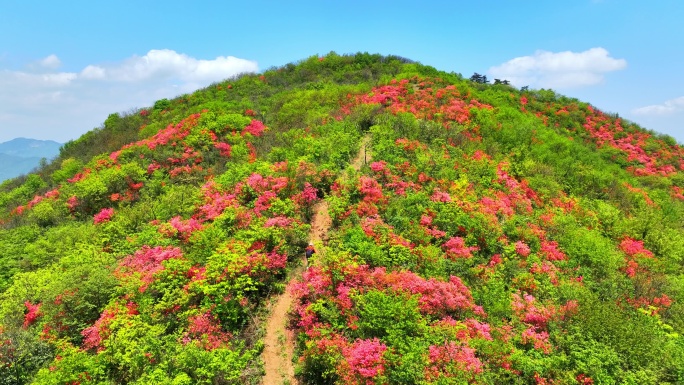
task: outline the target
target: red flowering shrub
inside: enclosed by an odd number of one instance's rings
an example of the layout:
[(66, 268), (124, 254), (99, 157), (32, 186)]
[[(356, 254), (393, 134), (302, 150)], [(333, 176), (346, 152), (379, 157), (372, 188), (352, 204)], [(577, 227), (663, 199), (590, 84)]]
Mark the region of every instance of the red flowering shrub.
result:
[(372, 162), (370, 166), (371, 170), (378, 173), (381, 173), (387, 170), (387, 163), (383, 161), (378, 161), (380, 162)]
[(110, 324), (116, 317), (118, 313), (115, 309), (105, 309), (102, 313), (99, 319), (95, 322), (93, 326), (84, 329), (81, 333), (84, 338), (83, 343), (83, 349), (96, 349), (99, 351), (104, 348), (102, 346), (102, 341), (108, 338), (110, 333)]
[(530, 327), (521, 334), (523, 344), (532, 344), (535, 350), (540, 350), (548, 354), (551, 350), (551, 345), (549, 341), (549, 336), (548, 332), (544, 331), (539, 331), (534, 327)]
[(41, 314), (40, 310), (41, 304), (33, 304), (29, 301), (25, 301), (24, 304), (27, 310), (24, 316), (23, 328), (26, 329), (30, 326), (35, 323), (37, 319)]
[(430, 198), (433, 202), (449, 202), (451, 201), (451, 197), (448, 193), (437, 190), (435, 190)]
[(252, 276), (257, 276), (263, 273), (267, 273), (269, 276), (274, 273), (275, 273), (281, 269), (285, 268), (287, 261), (287, 255), (274, 251), (269, 253), (263, 252), (256, 252), (256, 251), (246, 255), (243, 262), (244, 264), (240, 272)]
[(227, 208), (231, 207), (235, 208), (239, 206), (237, 199), (236, 194), (225, 192), (212, 180), (201, 186), (203, 202), (199, 207), (195, 216), (195, 218), (201, 222), (214, 219), (220, 215)]
[(78, 206), (79, 204), (78, 198), (75, 196), (71, 196), (67, 201), (67, 206), (72, 213)]
[(112, 208), (103, 208), (99, 213), (95, 214), (93, 218), (94, 224), (99, 224), (101, 223), (110, 221), (114, 213), (114, 209)]
[(359, 190), (363, 195), (363, 201), (373, 203), (378, 203), (383, 202), (384, 198), (382, 190), (379, 184), (375, 179), (365, 176), (361, 176), (359, 180)]
[(231, 155), (231, 146), (227, 143), (222, 142), (214, 143), (214, 147), (218, 149), (220, 152), (221, 156), (228, 157), (232, 156)]
[(651, 298), (647, 297), (627, 298), (627, 302), (634, 307), (649, 310), (652, 315), (655, 315), (660, 313), (671, 306), (674, 302), (672, 298), (666, 294), (662, 294), (662, 295)]
[(454, 341), (449, 341), (441, 345), (434, 345), (430, 346), (428, 356), (429, 364), (425, 369), (425, 376), (428, 381), (438, 381), (442, 378), (462, 377), (464, 372), (469, 372), (473, 374), (481, 373), (483, 365), (481, 361), (476, 357), (474, 349)]
[(562, 261), (567, 259), (566, 255), (562, 251), (558, 249), (558, 243), (554, 241), (541, 240), (541, 245), (540, 252), (547, 260), (552, 261)]
[(242, 132), (243, 134), (248, 133), (254, 136), (258, 137), (262, 135), (266, 128), (266, 127), (261, 121), (257, 120), (252, 120), (250, 124), (243, 128)]
[(464, 238), (459, 237), (452, 237), (442, 245), (448, 257), (453, 259), (458, 258), (472, 258), (472, 252), (479, 250), (478, 246), (466, 246)]
[(523, 257), (526, 257), (530, 255), (531, 251), (528, 245), (521, 241), (519, 241), (515, 243), (515, 250), (517, 254)]
[(257, 157), (256, 148), (249, 142), (246, 143), (249, 151), (249, 163), (253, 163), (256, 161)]
[(621, 242), (619, 246), (621, 250), (625, 252), (628, 256), (633, 257), (653, 258), (654, 257), (652, 252), (644, 248), (643, 241), (638, 241), (628, 237), (625, 237)]
[(12, 213), (15, 215), (22, 215), (23, 213), (26, 209), (26, 207), (22, 205), (20, 205), (15, 208)]
[(59, 197), (60, 193), (58, 189), (54, 189), (49, 191), (44, 194), (46, 198), (55, 199), (56, 199)]
[(179, 215), (173, 218), (168, 222), (174, 231), (164, 232), (169, 236), (176, 236), (180, 239), (184, 241), (188, 241), (190, 237), (194, 232), (202, 229), (202, 225), (199, 221), (193, 218), (186, 220), (182, 220)]
[[(648, 259), (654, 259), (653, 253), (645, 248), (642, 241), (638, 241), (628, 237), (625, 237), (620, 243), (619, 247), (626, 255), (625, 260), (626, 264), (622, 269), (628, 277), (632, 278), (636, 277), (637, 273), (641, 271), (646, 271), (645, 267), (642, 267), (640, 263)], [(638, 259), (643, 259), (642, 261)]]
[(684, 188), (683, 188), (676, 186), (672, 186), (671, 191), (671, 196), (677, 199), (684, 201)]
[(212, 350), (227, 345), (232, 338), (231, 334), (222, 330), (220, 325), (211, 312), (208, 311), (188, 318), (188, 328), (182, 339), (183, 344), (194, 342), (198, 344), (203, 348), (207, 350)]
[(261, 216), (263, 212), (269, 209), (271, 205), (271, 201), (277, 198), (276, 193), (271, 191), (267, 191), (258, 197), (254, 202), (254, 212), (257, 216)]
[(514, 292), (512, 306), (514, 311), (522, 321), (541, 329), (546, 327), (548, 322), (555, 313), (555, 312), (552, 308), (542, 307), (538, 304), (534, 296), (525, 293), (522, 297), (518, 294)]
[(339, 370), (341, 374), (342, 380), (345, 384), (369, 384), (378, 383), (385, 370), (385, 361), (383, 356), (388, 347), (376, 338), (369, 340), (358, 340), (354, 342), (349, 346), (342, 349), (344, 359)]
[(122, 278), (136, 276), (140, 281), (139, 291), (143, 293), (153, 281), (154, 274), (164, 269), (162, 262), (169, 259), (182, 258), (182, 253), (180, 248), (156, 246), (158, 247), (143, 246), (143, 248), (137, 251), (132, 255), (125, 257), (119, 264), (116, 270), (116, 274)]
[[(625, 168), (637, 176), (659, 175), (664, 176), (670, 176), (677, 172), (676, 167), (663, 161), (677, 156), (681, 157), (684, 152), (681, 147), (673, 148), (654, 138), (648, 132), (634, 131), (627, 133), (622, 125), (621, 118), (613, 119), (600, 111), (590, 108), (590, 113), (587, 117), (583, 127), (591, 136), (600, 147), (607, 146), (620, 151), (625, 155), (628, 162), (637, 163)], [(658, 149), (649, 150), (648, 141), (659, 143)]]
[(265, 228), (272, 227), (288, 227), (293, 221), (293, 219), (287, 217), (281, 216), (278, 216), (267, 219), (264, 225)]
[(548, 323), (557, 312), (553, 307), (545, 307), (538, 303), (534, 296), (525, 293), (522, 297), (518, 294), (514, 292), (513, 296), (512, 307), (515, 313), (521, 322), (529, 326), (523, 332), (521, 336), (521, 340), (523, 344), (531, 344), (534, 348), (548, 354), (551, 350), (551, 346), (547, 329)]
[(313, 188), (310, 183), (306, 182), (303, 191), (301, 192), (301, 196), (304, 202), (310, 203), (318, 199), (317, 193), (318, 195), (318, 193), (317, 189)]

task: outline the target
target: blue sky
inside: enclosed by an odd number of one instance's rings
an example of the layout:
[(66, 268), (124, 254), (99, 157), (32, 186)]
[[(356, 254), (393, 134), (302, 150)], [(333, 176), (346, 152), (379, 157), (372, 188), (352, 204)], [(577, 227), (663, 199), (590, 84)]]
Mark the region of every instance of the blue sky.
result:
[(408, 1), (203, 1), (71, 1), (0, 0), (0, 143), (19, 136), (65, 142), (101, 125), (109, 114), (151, 105), (155, 100), (189, 92), (241, 72), (256, 72), (332, 51), (340, 54), (362, 52), (399, 55), (445, 71), (460, 73), (467, 77), (476, 72), (512, 81), (517, 87), (548, 88), (590, 103), (607, 112), (613, 112), (654, 131), (665, 133), (684, 143), (684, 17), (684, 3), (679, 0), (636, 1), (632, 0)]

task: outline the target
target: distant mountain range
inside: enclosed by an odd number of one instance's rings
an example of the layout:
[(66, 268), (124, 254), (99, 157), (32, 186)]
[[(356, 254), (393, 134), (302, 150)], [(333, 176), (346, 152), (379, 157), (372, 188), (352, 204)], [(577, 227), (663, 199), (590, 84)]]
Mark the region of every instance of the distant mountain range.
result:
[(6, 142), (0, 143), (0, 183), (4, 181), (29, 172), (40, 164), (40, 159), (45, 157), (48, 161), (58, 155), (61, 144), (57, 142), (48, 140), (40, 140), (24, 138), (17, 138)]

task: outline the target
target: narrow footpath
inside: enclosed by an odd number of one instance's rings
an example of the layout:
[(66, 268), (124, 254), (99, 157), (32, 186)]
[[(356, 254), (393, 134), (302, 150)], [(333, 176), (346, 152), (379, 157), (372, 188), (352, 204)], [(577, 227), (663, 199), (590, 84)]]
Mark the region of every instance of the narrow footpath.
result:
[[(293, 304), (293, 299), (289, 289), (291, 284), (300, 277), (305, 267), (303, 265), (294, 270), (283, 294), (277, 297), (266, 322), (266, 333), (264, 339), (265, 347), (261, 357), (264, 363), (265, 375), (262, 382), (263, 385), (297, 385), (298, 383), (295, 377), (293, 359), (294, 354), (295, 338), (293, 331), (287, 328), (288, 318), (288, 312)], [(331, 219), (329, 215), (327, 201), (320, 201), (315, 205), (309, 236), (309, 242), (315, 245), (321, 245), (327, 241), (327, 235), (331, 225)], [(370, 160), (370, 154), (367, 149), (371, 137), (367, 135), (363, 137), (359, 151), (352, 163), (352, 167), (357, 171)]]

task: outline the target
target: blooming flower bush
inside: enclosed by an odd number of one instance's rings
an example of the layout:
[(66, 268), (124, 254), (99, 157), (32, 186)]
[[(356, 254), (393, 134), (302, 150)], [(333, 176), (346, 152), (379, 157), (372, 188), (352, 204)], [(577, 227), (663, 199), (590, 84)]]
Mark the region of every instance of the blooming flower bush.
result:
[[(584, 103), (544, 90), (519, 90), (505, 84), (481, 84), (416, 63), (366, 54), (343, 56), (331, 54), (256, 75), (244, 75), (125, 116), (112, 115), (103, 127), (65, 146), (57, 163), (36, 174), (0, 187), (0, 378), (19, 383), (259, 383), (259, 317), (271, 295), (282, 292), (290, 268), (298, 263), (318, 204), (327, 206), (332, 221), (315, 260), (290, 289), (295, 302), (288, 321), (296, 335), (300, 382), (345, 384), (444, 383), (675, 383), (684, 363), (681, 339), (682, 207), (683, 148), (670, 140)], [(350, 167), (364, 135), (367, 165)], [(17, 371), (17, 351), (25, 355), (27, 365)]]
[(114, 209), (112, 208), (104, 208), (98, 213), (93, 217), (93, 221), (96, 225), (101, 223), (110, 221), (112, 217), (114, 214)]

